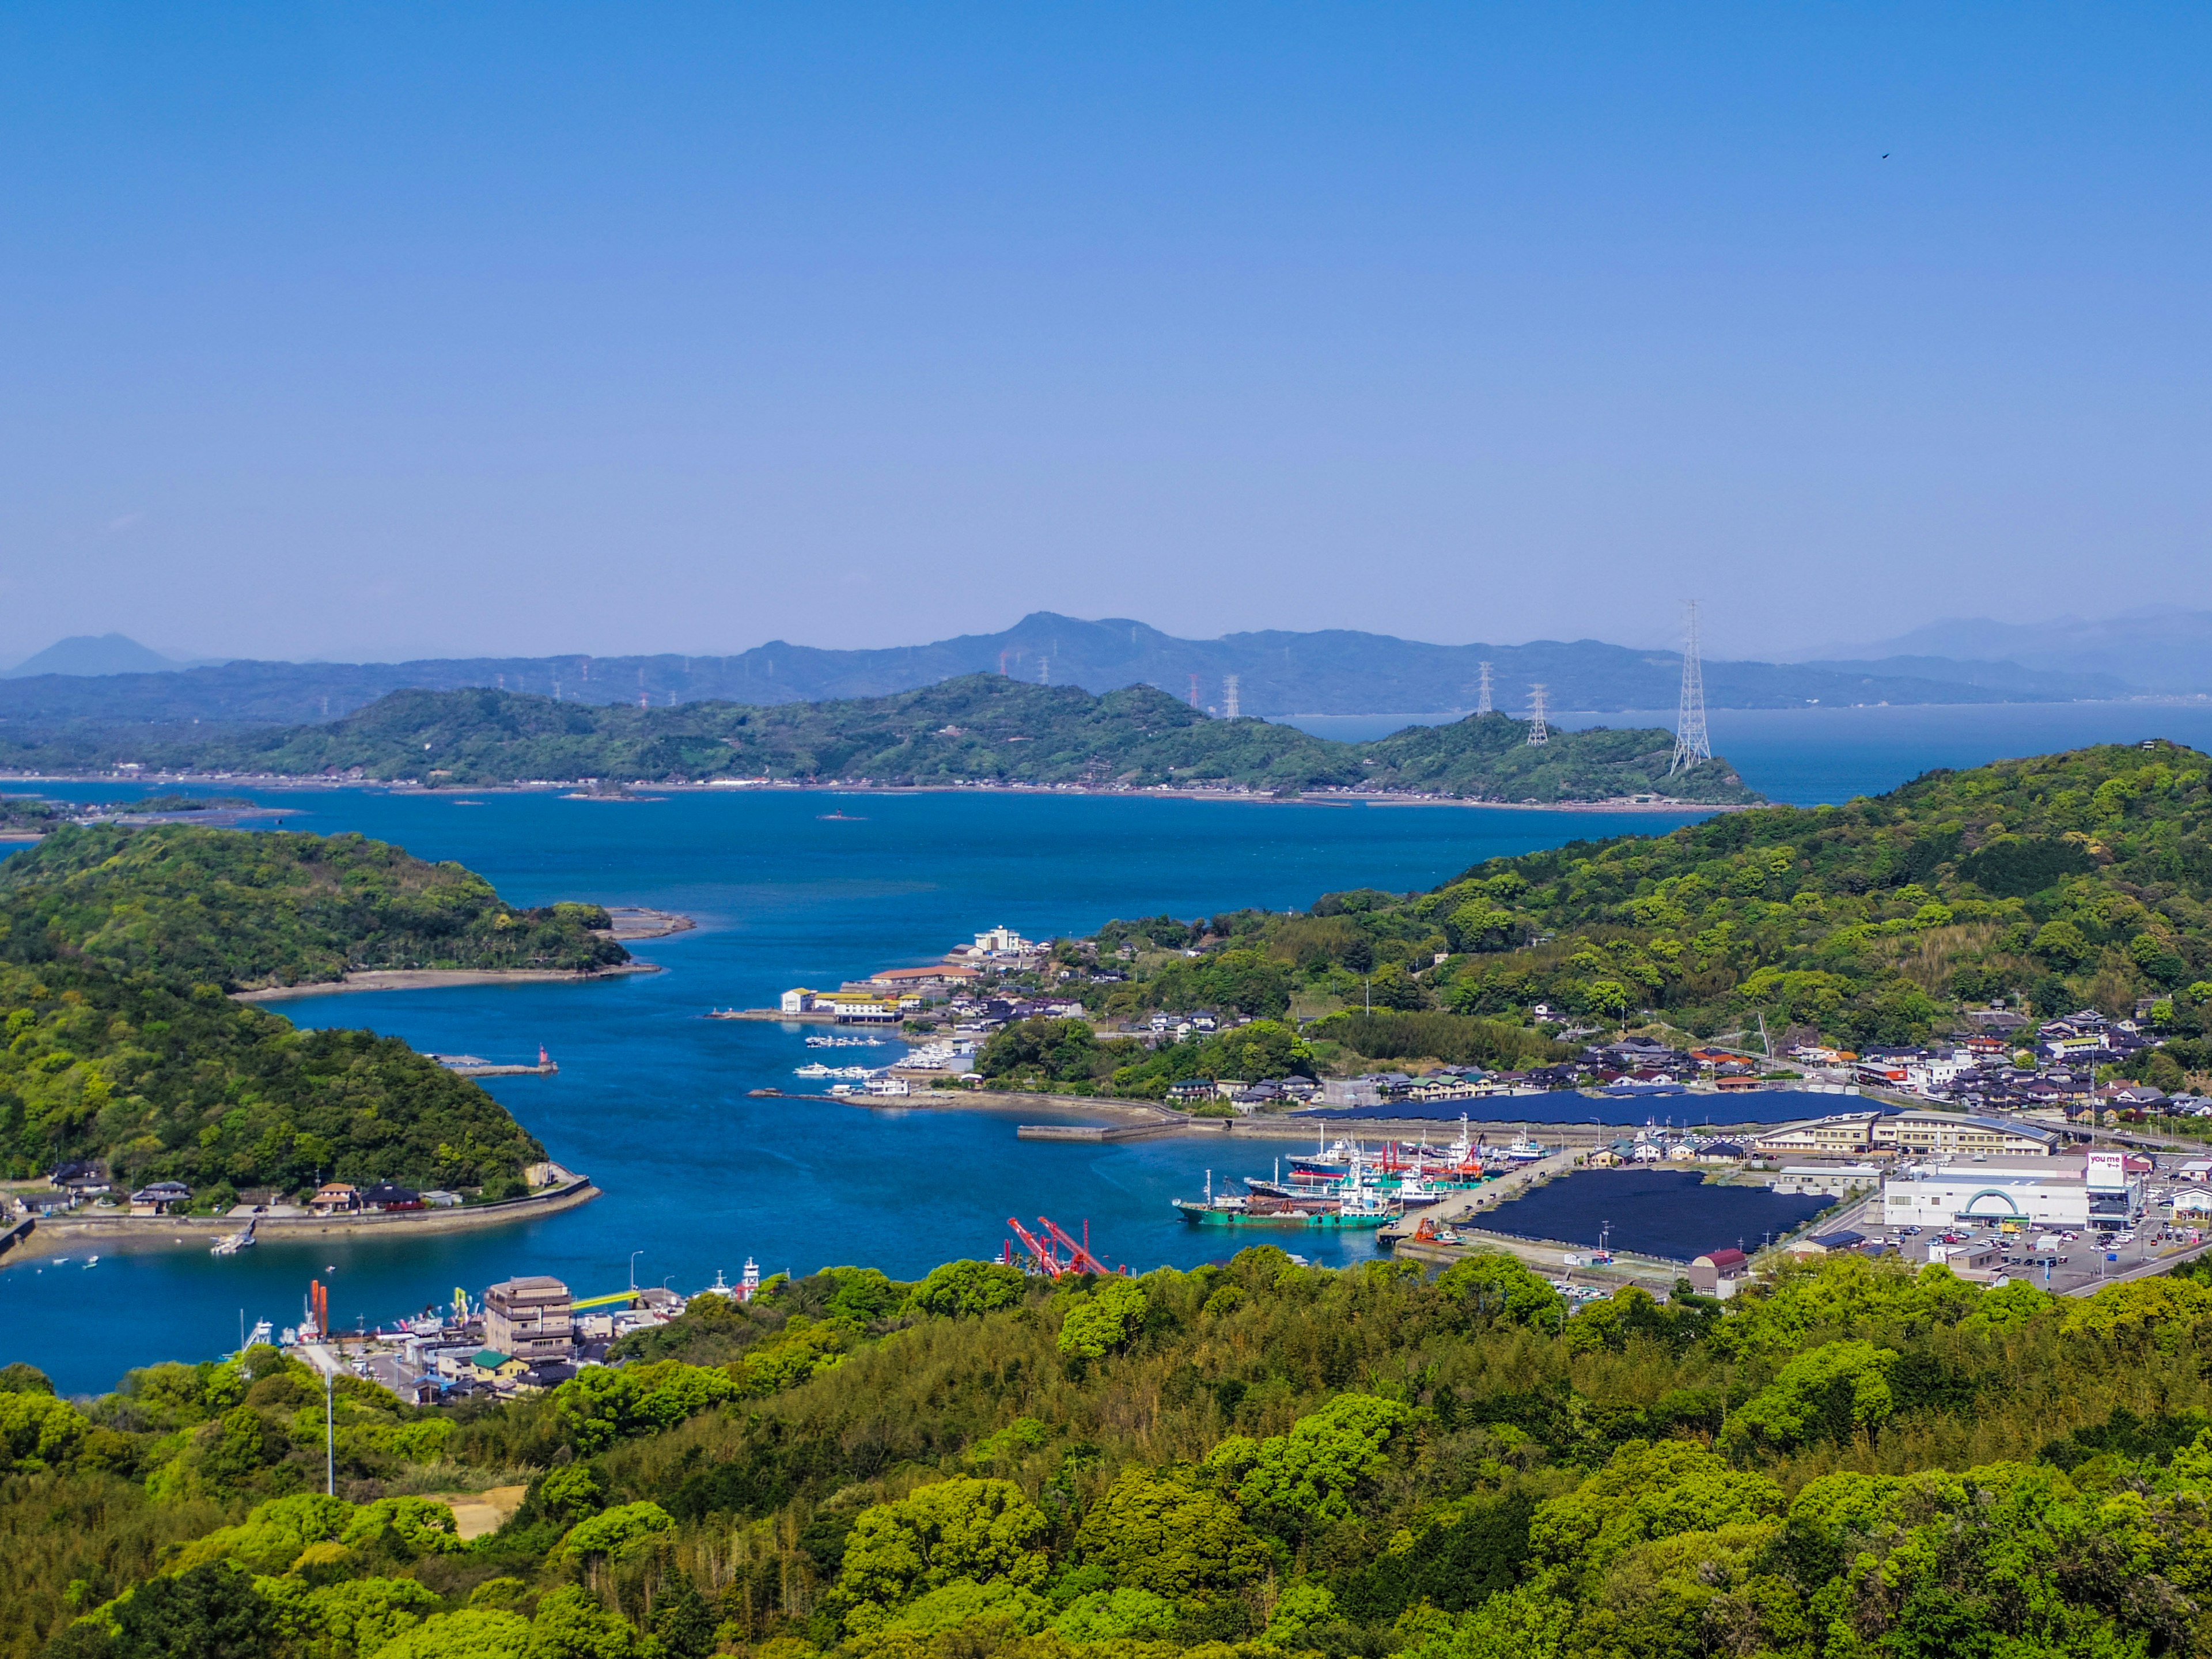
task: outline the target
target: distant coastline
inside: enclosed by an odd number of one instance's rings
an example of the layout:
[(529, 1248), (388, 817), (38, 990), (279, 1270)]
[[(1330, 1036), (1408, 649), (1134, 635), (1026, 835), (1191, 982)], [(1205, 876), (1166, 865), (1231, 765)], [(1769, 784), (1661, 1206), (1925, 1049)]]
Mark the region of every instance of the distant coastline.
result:
[[(1766, 802), (1707, 803), (1660, 797), (1627, 797), (1552, 801), (1510, 801), (1405, 792), (1316, 791), (1291, 794), (1255, 790), (1155, 787), (1131, 787), (990, 782), (898, 785), (868, 780), (655, 782), (655, 794), (684, 793), (721, 795), (773, 792), (813, 792), (890, 796), (930, 794), (1007, 794), (1188, 800), (1267, 805), (1334, 805), (1431, 806), (1553, 811), (1707, 813), (1754, 810)], [(198, 784), (272, 789), (328, 790), (355, 788), (404, 794), (459, 798), (488, 794), (551, 794), (568, 799), (586, 799), (571, 793), (596, 781), (589, 779), (429, 787), (416, 782), (299, 777), (286, 775), (162, 773), (118, 775), (112, 771), (77, 774), (0, 774), (0, 782)]]

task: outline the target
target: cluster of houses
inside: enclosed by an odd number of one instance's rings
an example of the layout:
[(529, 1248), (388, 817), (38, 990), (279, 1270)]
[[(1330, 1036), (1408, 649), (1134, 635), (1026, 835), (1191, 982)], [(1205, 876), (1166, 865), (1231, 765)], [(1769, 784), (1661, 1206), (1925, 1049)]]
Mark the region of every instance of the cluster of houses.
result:
[[(183, 1215), (190, 1212), (196, 1198), (192, 1187), (173, 1179), (153, 1182), (130, 1191), (122, 1204), (116, 1201), (117, 1187), (103, 1164), (79, 1159), (58, 1164), (47, 1177), (50, 1194), (22, 1200), (22, 1207), (31, 1214), (51, 1214), (89, 1205), (124, 1208), (132, 1216), (150, 1218)], [(278, 1202), (274, 1193), (246, 1194), (228, 1212), (234, 1217), (323, 1217), (404, 1212), (460, 1206), (465, 1201), (459, 1194), (440, 1189), (417, 1190), (396, 1182), (380, 1182), (363, 1186), (332, 1180), (321, 1184), (304, 1206)]]
[[(975, 935), (973, 945), (956, 948), (939, 964), (882, 969), (865, 980), (844, 981), (836, 992), (797, 987), (781, 993), (779, 1012), (791, 1015), (829, 1015), (840, 1024), (895, 1024), (938, 1009), (964, 1023), (998, 1024), (1030, 1015), (1012, 1011), (1029, 1005), (1010, 999), (978, 1000), (972, 994), (988, 972), (1027, 971), (1041, 965), (1046, 947), (1001, 926)], [(1083, 1012), (1080, 1001), (1063, 1005), (1071, 1015)]]
[[(579, 1301), (562, 1280), (532, 1274), (490, 1285), (473, 1310), (459, 1301), (450, 1317), (430, 1313), (404, 1324), (388, 1346), (404, 1389), (422, 1403), (482, 1394), (508, 1399), (557, 1386), (586, 1367), (606, 1364), (611, 1347), (626, 1335), (672, 1320), (685, 1309), (684, 1297), (657, 1285)], [(703, 1292), (744, 1303), (757, 1294), (763, 1280), (757, 1264), (748, 1258), (739, 1283), (732, 1286), (720, 1278)]]
[[(1954, 1041), (1921, 1047), (1884, 1047), (1859, 1052), (1804, 1044), (1792, 1050), (1792, 1057), (1825, 1076), (1954, 1104), (1970, 1111), (2061, 1110), (2071, 1117), (2109, 1111), (2173, 1110), (2164, 1093), (2148, 1085), (2097, 1082), (2097, 1072), (2158, 1045), (2158, 1036), (2136, 1018), (2113, 1018), (2087, 1009), (2029, 1028), (2027, 1021), (2008, 1010), (1971, 1010), (1968, 1018), (1974, 1029)], [(2189, 1112), (2212, 1111), (2192, 1097), (2182, 1103)]]

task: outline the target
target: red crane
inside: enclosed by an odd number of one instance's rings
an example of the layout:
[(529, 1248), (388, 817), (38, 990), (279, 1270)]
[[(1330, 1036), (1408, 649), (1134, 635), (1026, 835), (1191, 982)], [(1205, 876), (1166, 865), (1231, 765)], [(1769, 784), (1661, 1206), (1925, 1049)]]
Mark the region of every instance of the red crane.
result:
[(1038, 1223), (1050, 1238), (1066, 1249), (1070, 1255), (1064, 1271), (1106, 1275), (1114, 1271), (1093, 1255), (1088, 1245), (1088, 1220), (1084, 1223), (1084, 1240), (1080, 1244), (1049, 1218), (1041, 1216)]
[[(1034, 1269), (1049, 1278), (1057, 1279), (1070, 1270), (1069, 1266), (1058, 1259), (1049, 1243), (1041, 1242), (1024, 1227), (1018, 1219), (1010, 1217), (1008, 1224), (1024, 1247)], [(1012, 1247), (1010, 1243), (1006, 1255), (1011, 1258)]]

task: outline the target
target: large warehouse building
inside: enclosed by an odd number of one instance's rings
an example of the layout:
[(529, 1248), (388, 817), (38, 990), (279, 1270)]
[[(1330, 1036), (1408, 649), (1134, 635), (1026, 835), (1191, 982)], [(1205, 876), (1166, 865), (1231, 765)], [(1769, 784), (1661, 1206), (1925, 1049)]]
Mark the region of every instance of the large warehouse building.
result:
[(2075, 1156), (1917, 1164), (1899, 1167), (1885, 1180), (1883, 1189), (1884, 1220), (1889, 1225), (1948, 1226), (1962, 1221), (2076, 1229), (2124, 1225), (2142, 1209), (2142, 1181), (2130, 1178), (2118, 1152), (2092, 1152)]

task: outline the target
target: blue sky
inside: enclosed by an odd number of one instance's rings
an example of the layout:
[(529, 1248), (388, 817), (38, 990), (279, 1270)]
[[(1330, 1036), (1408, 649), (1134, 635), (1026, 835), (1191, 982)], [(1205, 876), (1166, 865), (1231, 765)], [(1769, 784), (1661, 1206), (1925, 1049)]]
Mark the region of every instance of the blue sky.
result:
[(0, 12), (0, 654), (112, 627), (171, 649), (276, 656), (738, 649), (771, 637), (864, 646), (1000, 626), (1031, 608), (1139, 617), (1180, 633), (1351, 625), (1436, 639), (1672, 638), (1680, 596), (1705, 599), (1711, 649), (1741, 655), (1887, 635), (1945, 613), (2034, 617), (2205, 600), (2210, 15), (2200, 8), (1459, 6), (171, 7), (76, 4)]

